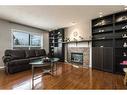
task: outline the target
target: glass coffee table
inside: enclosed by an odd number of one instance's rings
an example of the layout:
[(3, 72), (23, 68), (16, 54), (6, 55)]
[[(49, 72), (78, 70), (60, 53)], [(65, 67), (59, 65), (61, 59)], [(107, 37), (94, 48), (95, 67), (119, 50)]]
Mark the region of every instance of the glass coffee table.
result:
[(49, 74), (53, 75), (54, 69), (54, 65), (57, 71), (57, 63), (59, 60), (59, 58), (49, 58), (45, 59), (47, 58), (41, 58), (43, 59), (38, 59), (34, 60), (29, 63), (30, 64), (32, 65), (32, 89), (34, 89), (34, 80), (38, 79), (39, 78), (43, 76), (41, 75), (42, 76), (36, 75), (35, 76), (35, 72), (34, 69), (38, 67), (41, 68), (42, 66), (42, 68), (46, 66), (50, 66), (51, 67), (50, 70), (48, 70), (42, 74), (46, 73), (50, 73)]

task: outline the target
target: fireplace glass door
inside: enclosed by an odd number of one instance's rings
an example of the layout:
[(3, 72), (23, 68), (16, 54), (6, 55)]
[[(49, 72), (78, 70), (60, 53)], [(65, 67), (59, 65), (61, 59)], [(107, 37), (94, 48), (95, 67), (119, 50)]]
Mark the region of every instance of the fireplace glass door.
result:
[(71, 62), (82, 64), (83, 64), (83, 53), (71, 53)]

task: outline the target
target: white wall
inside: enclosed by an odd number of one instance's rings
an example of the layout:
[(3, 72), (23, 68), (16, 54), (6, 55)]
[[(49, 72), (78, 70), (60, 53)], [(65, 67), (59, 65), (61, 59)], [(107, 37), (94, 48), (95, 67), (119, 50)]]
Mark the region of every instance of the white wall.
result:
[[(73, 38), (76, 38), (78, 40), (82, 40), (78, 37), (81, 36), (86, 40), (89, 40), (91, 36), (91, 21), (89, 20), (87, 21), (85, 21), (81, 23), (77, 23), (76, 25), (69, 27), (64, 30), (66, 31), (65, 34), (67, 36), (64, 36), (71, 39), (69, 40), (73, 40)], [(77, 32), (78, 33), (76, 37), (74, 36), (74, 32)]]
[(38, 29), (22, 25), (11, 23), (7, 21), (1, 20), (0, 21), (0, 67), (1, 69), (4, 65), (2, 61), (2, 56), (4, 55), (4, 51), (7, 49), (12, 49), (11, 34), (11, 29), (14, 29), (26, 31), (34, 33), (38, 33), (38, 34), (42, 35), (43, 39), (42, 37), (43, 40), (42, 43), (43, 41), (42, 46), (43, 44), (42, 48), (46, 49), (47, 53), (49, 49), (48, 50), (48, 45), (46, 41), (48, 41), (48, 32)]
[(49, 53), (49, 36), (48, 32), (44, 32), (43, 35), (43, 48), (47, 51), (45, 52)]
[[(89, 20), (87, 21), (85, 21), (81, 23), (79, 23), (73, 26), (69, 27), (65, 29), (65, 39), (67, 37), (68, 39), (69, 37), (72, 42), (74, 39), (75, 38), (79, 41), (80, 40), (82, 40), (78, 37), (80, 36), (84, 38), (84, 40), (90, 40), (91, 38), (91, 33), (92, 35), (91, 30), (91, 21)], [(78, 43), (76, 46), (76, 43), (72, 43), (68, 44), (68, 47), (86, 47), (90, 47), (90, 68), (92, 65), (92, 55), (91, 57), (92, 51), (92, 47), (91, 49), (92, 45), (90, 41), (89, 46), (88, 45), (88, 43), (86, 42), (82, 42), (84, 43)], [(67, 49), (66, 51), (67, 48), (65, 44), (65, 62), (67, 59)], [(77, 36), (76, 37), (74, 36), (74, 32), (77, 32)]]

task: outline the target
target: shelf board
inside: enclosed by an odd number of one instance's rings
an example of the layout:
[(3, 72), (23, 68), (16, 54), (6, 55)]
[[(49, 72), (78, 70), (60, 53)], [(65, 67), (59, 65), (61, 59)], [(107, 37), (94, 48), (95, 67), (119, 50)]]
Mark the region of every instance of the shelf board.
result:
[(60, 36), (62, 36), (62, 34), (52, 34), (54, 35), (49, 35), (49, 37)]
[(92, 32), (93, 35), (100, 34), (101, 34), (105, 33), (103, 34), (108, 33), (113, 33), (113, 29), (112, 31), (108, 31), (102, 32)]
[(111, 38), (109, 39), (92, 39), (92, 41), (99, 41), (104, 40), (102, 41), (107, 40), (114, 40)]
[(51, 44), (63, 43), (64, 42), (48, 42)]
[(121, 55), (115, 55), (115, 57), (118, 57), (123, 58), (121, 57), (126, 58), (127, 56), (121, 56), (123, 55), (119, 56)]
[(49, 37), (50, 40), (54, 40), (54, 38), (51, 38)]
[(127, 47), (115, 47), (115, 49), (127, 49)]
[(124, 21), (115, 22), (116, 26), (118, 24), (122, 24), (127, 23), (127, 20), (122, 20)]
[(63, 34), (54, 34), (54, 36), (58, 36)]
[(117, 29), (119, 30), (115, 30), (115, 33), (122, 32), (126, 32), (127, 30), (127, 29)]
[(94, 48), (112, 48), (114, 47), (110, 47), (108, 46), (109, 47), (105, 46), (101, 47), (102, 46), (93, 46), (95, 47), (91, 46)]
[(120, 40), (127, 39), (127, 38), (121, 38), (123, 37), (119, 38), (115, 38), (116, 40)]
[(110, 23), (108, 24), (96, 26), (92, 26), (92, 28), (99, 28), (109, 26), (113, 26), (113, 23)]
[(62, 39), (62, 37), (58, 37), (60, 38), (48, 38), (51, 40), (55, 40)]

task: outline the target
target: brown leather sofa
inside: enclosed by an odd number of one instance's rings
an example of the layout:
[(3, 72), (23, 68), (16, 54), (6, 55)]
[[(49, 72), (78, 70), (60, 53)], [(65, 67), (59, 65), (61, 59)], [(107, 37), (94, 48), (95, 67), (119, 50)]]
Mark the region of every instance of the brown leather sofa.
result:
[(5, 65), (5, 71), (8, 73), (15, 73), (21, 71), (27, 70), (31, 68), (31, 65), (29, 63), (30, 61), (38, 59), (42, 59), (41, 58), (46, 56), (46, 51), (44, 49), (41, 49), (37, 50), (7, 50), (5, 51), (5, 55), (3, 57), (3, 61)]

